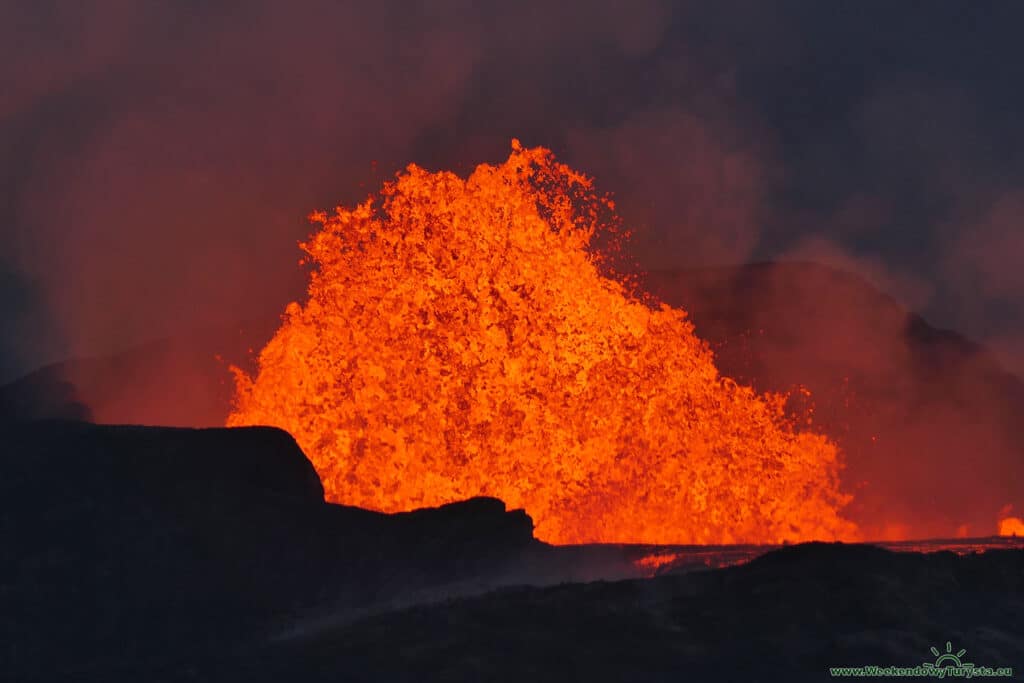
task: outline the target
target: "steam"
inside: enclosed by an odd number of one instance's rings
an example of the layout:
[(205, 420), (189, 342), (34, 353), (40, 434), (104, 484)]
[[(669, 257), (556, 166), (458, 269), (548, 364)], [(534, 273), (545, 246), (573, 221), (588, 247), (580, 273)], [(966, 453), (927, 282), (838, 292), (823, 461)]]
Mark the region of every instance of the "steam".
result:
[(621, 199), (621, 209), (637, 228), (632, 246), (648, 268), (691, 266), (747, 261), (759, 243), (765, 185), (764, 153), (757, 140), (743, 135), (725, 120), (704, 119), (682, 108), (638, 112), (614, 128), (595, 128), (573, 131), (569, 138), (570, 152)]

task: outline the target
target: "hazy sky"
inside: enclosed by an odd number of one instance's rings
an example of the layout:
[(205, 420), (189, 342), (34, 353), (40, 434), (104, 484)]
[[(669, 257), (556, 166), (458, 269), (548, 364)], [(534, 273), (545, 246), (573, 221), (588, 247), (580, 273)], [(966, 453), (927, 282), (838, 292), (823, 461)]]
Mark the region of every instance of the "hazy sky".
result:
[(512, 3), (376, 1), (372, 3), (223, 1), (50, 3), (18, 0), (0, 4), (0, 380), (66, 355), (103, 353), (177, 330), (276, 312), (303, 290), (296, 241), (309, 234), (308, 212), (355, 201), (407, 163), (466, 172), (477, 163), (505, 158), (511, 137), (552, 148), (561, 159), (594, 175), (600, 187), (616, 193), (624, 219), (637, 231), (632, 254), (647, 269), (722, 264), (769, 258), (812, 258), (858, 271), (939, 326), (950, 326), (997, 348), (1010, 366), (1024, 371), (1024, 132), (1024, 55), (1018, 45), (1024, 5), (1016, 2), (649, 2), (605, 0)]

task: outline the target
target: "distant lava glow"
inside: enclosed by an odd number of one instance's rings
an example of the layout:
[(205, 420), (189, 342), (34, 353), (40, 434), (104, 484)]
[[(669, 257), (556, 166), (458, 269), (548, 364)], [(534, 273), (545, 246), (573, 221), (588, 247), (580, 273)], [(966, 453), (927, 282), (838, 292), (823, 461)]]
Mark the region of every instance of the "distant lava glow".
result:
[(1024, 520), (1017, 517), (1005, 517), (999, 521), (998, 535), (1003, 536), (1019, 536), (1024, 537)]
[(593, 239), (615, 229), (611, 202), (595, 193), (590, 179), (557, 162), (546, 149), (524, 149), (516, 142), (503, 165), (480, 165), (468, 179), (412, 166), (361, 206), (311, 216), (322, 227), (302, 246), (313, 266), (306, 304), (289, 304), (280, 329), (259, 355), (255, 377), (237, 370), (236, 404), (228, 425), (272, 424), (291, 431), (317, 468), (330, 501), (395, 512), (490, 494), (533, 516), (537, 537), (550, 542), (716, 543), (855, 538), (858, 529), (839, 514), (849, 498), (840, 492), (838, 449), (825, 436), (796, 428), (780, 395), (762, 395), (719, 375), (707, 346), (697, 338), (683, 311), (645, 305), (603, 270)]

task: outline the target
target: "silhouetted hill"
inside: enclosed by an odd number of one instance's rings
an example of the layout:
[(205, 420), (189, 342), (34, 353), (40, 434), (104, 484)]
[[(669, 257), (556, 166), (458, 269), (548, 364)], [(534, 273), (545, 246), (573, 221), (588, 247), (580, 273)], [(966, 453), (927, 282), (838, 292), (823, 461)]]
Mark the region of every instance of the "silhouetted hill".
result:
[(800, 410), (812, 405), (814, 423), (839, 442), (846, 456), (843, 487), (856, 496), (847, 513), (865, 527), (869, 537), (925, 537), (992, 534), (1002, 506), (1024, 507), (1024, 382), (1003, 370), (995, 359), (982, 347), (949, 330), (937, 330), (856, 275), (812, 263), (762, 263), (742, 267), (650, 273), (645, 287), (661, 300), (688, 311), (699, 336), (710, 343), (722, 372), (763, 391), (786, 392), (800, 385), (811, 391), (811, 404), (797, 400), (793, 405)]
[(63, 366), (48, 366), (8, 384), (0, 386), (0, 422), (40, 419), (58, 419), (82, 421), (93, 421), (93, 411), (80, 399), (77, 386), (65, 378), (67, 374)]
[(100, 681), (132, 662), (168, 662), (185, 653), (230, 649), (298, 617), (390, 604), (426, 590), (499, 574), (533, 546), (532, 522), (522, 511), (506, 512), (502, 501), (480, 498), (435, 509), (388, 515), (326, 503), (315, 471), (288, 433), (270, 428), (192, 430), (97, 426), (81, 423), (14, 423), (0, 427), (0, 498), (3, 502), (0, 523), (0, 680), (71, 680), (101, 670)]
[(275, 313), (260, 322), (249, 321), (227, 326), (187, 331), (176, 337), (153, 341), (109, 356), (72, 359), (44, 367), (0, 388), (0, 419), (88, 419), (107, 424), (141, 424), (188, 427), (211, 427), (223, 425), (230, 408), (234, 384), (228, 368), (232, 364), (249, 368), (256, 354), (273, 333), (279, 321)]

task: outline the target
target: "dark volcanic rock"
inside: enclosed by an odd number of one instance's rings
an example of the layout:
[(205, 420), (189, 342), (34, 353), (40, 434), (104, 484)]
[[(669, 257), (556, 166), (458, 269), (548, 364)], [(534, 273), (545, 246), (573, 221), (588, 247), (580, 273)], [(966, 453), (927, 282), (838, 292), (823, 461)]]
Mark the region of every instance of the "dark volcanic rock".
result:
[(268, 428), (198, 430), (99, 426), (81, 423), (27, 422), (0, 426), (0, 500), (4, 500), (0, 520), (0, 680), (118, 680), (121, 672), (168, 665), (203, 652), (226, 651), (284, 627), (296, 619), (385, 605), (446, 584), (488, 579), (533, 546), (532, 521), (521, 511), (507, 513), (502, 502), (488, 498), (392, 516), (325, 503), (316, 473), (288, 433)]
[(1024, 658), (1024, 638), (1018, 628), (1024, 617), (1024, 551), (991, 551), (978, 555), (894, 553), (870, 546), (811, 544), (777, 550), (740, 567), (645, 580), (514, 589), (389, 613), (273, 645), (247, 657), (205, 661), (197, 670), (217, 680), (385, 681), (394, 682), (457, 681), (777, 681), (827, 681), (830, 667), (870, 665), (912, 667), (936, 660), (928, 648), (950, 642), (969, 651), (965, 659), (979, 666), (1019, 668)]
[(637, 557), (651, 548), (553, 548), (533, 541), (530, 517), (487, 498), (394, 515), (326, 504), (312, 467), (287, 433), (268, 428), (196, 430), (21, 422), (0, 426), (0, 548), (0, 680), (25, 681), (532, 681), (827, 680), (827, 666), (870, 664), (910, 666), (928, 660), (928, 647), (950, 640), (980, 665), (1017, 667), (1024, 657), (1019, 625), (1024, 622), (1024, 551), (989, 551), (982, 555), (894, 553), (870, 546), (814, 544), (784, 548), (734, 568), (629, 581), (490, 590), (509, 583), (572, 577), (580, 561), (601, 572), (616, 570), (616, 558)]

